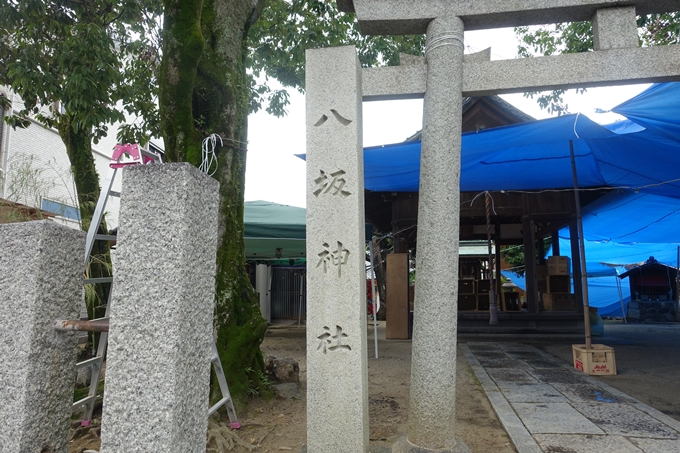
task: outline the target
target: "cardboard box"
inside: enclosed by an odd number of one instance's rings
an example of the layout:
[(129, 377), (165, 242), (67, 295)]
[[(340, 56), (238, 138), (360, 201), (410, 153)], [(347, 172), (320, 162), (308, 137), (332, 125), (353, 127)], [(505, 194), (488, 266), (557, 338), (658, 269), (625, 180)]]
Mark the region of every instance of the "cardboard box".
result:
[(549, 256), (547, 261), (548, 265), (552, 265), (551, 264), (555, 265), (559, 264), (568, 266), (570, 262), (570, 258), (566, 256), (562, 256), (556, 255), (554, 256)]
[(565, 256), (549, 256), (548, 259), (547, 271), (548, 275), (570, 275), (570, 258)]
[(595, 344), (591, 344), (591, 348), (587, 350), (586, 345), (572, 345), (574, 367), (578, 370), (590, 375), (617, 375), (616, 369), (614, 349), (605, 345)]
[(553, 265), (549, 265), (548, 268), (548, 274), (552, 276), (566, 276), (570, 275), (570, 270), (561, 266)]

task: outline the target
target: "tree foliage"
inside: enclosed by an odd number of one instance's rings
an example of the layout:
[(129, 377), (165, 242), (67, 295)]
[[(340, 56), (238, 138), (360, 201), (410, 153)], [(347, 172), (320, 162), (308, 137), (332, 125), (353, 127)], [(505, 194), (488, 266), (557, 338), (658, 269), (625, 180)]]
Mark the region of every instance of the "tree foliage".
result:
[[(510, 246), (501, 246), (501, 258), (505, 263), (511, 267), (508, 269), (520, 276), (524, 276), (526, 271), (525, 264), (525, 250), (523, 245), (514, 245)], [(551, 237), (549, 236), (542, 239), (543, 245), (543, 250), (548, 251), (551, 245), (552, 241)], [(535, 259), (538, 264), (544, 257), (540, 256), (540, 249), (536, 247), (535, 255)]]
[[(335, 2), (286, 0), (101, 0), (9, 0), (0, 4), (0, 84), (9, 86), (22, 98), (25, 107), (7, 120), (14, 126), (27, 126), (29, 117), (57, 130), (68, 150), (86, 230), (100, 191), (90, 145), (108, 133), (111, 123), (122, 123), (120, 141), (145, 143), (151, 135), (163, 136), (168, 159), (200, 165), (202, 140), (214, 132), (224, 138), (215, 174), (220, 183), (220, 217), (215, 325), (218, 331), (218, 348), (234, 396), (241, 399), (249, 389), (260, 387), (262, 360), (259, 345), (266, 329), (253, 289), (244, 271), (243, 204), (247, 142), (247, 114), (263, 108), (274, 115), (283, 115), (288, 101), (287, 89), (304, 90), (305, 50), (309, 48), (356, 44), (362, 65), (397, 64), (399, 52), (422, 54), (425, 37), (361, 37), (353, 14), (338, 13)], [(281, 83), (283, 90), (269, 87), (273, 79)], [(161, 16), (163, 25), (162, 36), (158, 29)]]
[[(249, 83), (252, 93), (249, 111), (254, 112), (264, 107), (267, 112), (279, 116), (285, 114), (285, 108), (288, 103), (288, 95), (287, 88), (304, 91), (305, 72), (305, 53), (307, 49), (348, 45), (353, 45), (357, 47), (360, 62), (364, 67), (399, 64), (399, 53), (422, 55), (425, 43), (425, 35), (397, 36), (365, 36), (360, 34), (355, 15), (338, 12), (335, 1), (266, 0), (261, 16), (249, 31), (249, 50), (247, 63), (249, 70)], [(271, 79), (275, 79), (285, 88), (273, 90), (267, 82)]]
[[(541, 55), (547, 56), (570, 53), (586, 52), (593, 49), (593, 31), (591, 22), (572, 22), (540, 27), (515, 27), (515, 32), (520, 42), (518, 49), (518, 56), (528, 58)], [(638, 17), (639, 37), (641, 46), (649, 46), (673, 44), (680, 44), (680, 13), (656, 14)], [(529, 92), (525, 95), (532, 98), (537, 97), (537, 102), (542, 109), (547, 109), (549, 113), (560, 115), (569, 113), (568, 105), (564, 104), (562, 97), (566, 90), (555, 90), (548, 93)], [(582, 94), (586, 89), (578, 89)]]
[[(57, 128), (67, 121), (74, 132), (91, 130), (94, 143), (107, 133), (109, 125), (115, 122), (126, 122), (125, 112), (137, 116), (154, 104), (152, 76), (154, 54), (152, 50), (158, 10), (154, 1), (104, 0), (93, 2), (76, 1), (11, 0), (0, 5), (0, 83), (11, 87), (22, 99), (25, 108), (7, 121), (16, 126), (23, 124), (30, 115), (47, 126)], [(145, 132), (157, 130), (154, 126), (144, 126)]]

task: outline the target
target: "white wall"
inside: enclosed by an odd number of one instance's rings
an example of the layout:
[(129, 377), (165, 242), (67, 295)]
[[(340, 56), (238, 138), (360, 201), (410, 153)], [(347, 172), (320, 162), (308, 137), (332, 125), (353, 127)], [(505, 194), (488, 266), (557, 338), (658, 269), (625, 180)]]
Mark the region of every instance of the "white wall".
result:
[[(0, 138), (0, 169), (2, 169), (0, 189), (0, 197), (40, 209), (43, 198), (77, 208), (77, 197), (66, 149), (57, 131), (46, 127), (34, 120), (28, 128), (15, 130), (6, 125)], [(110, 159), (117, 141), (116, 137), (118, 125), (109, 126), (108, 136), (102, 138), (98, 144), (93, 144), (93, 155), (101, 186), (110, 174)], [(118, 226), (119, 197), (109, 197), (105, 215), (107, 225), (110, 229)], [(1, 86), (0, 91), (13, 101), (12, 106), (13, 111), (17, 111), (24, 107), (18, 95), (14, 95)], [(55, 220), (72, 227), (79, 228), (77, 221), (58, 216)], [(121, 175), (119, 171), (113, 185), (113, 190), (120, 191), (121, 185)], [(43, 112), (48, 112), (48, 108), (43, 108)]]

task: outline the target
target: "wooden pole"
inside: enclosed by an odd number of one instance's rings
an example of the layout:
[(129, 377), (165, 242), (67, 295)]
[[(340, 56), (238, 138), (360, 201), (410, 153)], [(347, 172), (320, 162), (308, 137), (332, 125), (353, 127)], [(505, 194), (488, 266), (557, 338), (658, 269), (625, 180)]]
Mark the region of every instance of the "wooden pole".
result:
[(490, 220), (491, 206), (490, 200), (491, 198), (488, 191), (485, 191), (485, 198), (486, 221), (487, 231), (488, 259), (489, 297), (490, 325), (498, 325), (498, 310), (496, 294), (496, 284), (494, 275), (495, 271), (494, 266), (494, 256), (492, 251), (491, 234), (491, 224)]
[(585, 337), (586, 349), (591, 349), (591, 334), (589, 308), (588, 288), (585, 250), (580, 203), (580, 199), (577, 176), (573, 140), (569, 141), (572, 170), (574, 185), (577, 222), (577, 231), (579, 242), (579, 251), (581, 266), (581, 275), (583, 295), (585, 330)]

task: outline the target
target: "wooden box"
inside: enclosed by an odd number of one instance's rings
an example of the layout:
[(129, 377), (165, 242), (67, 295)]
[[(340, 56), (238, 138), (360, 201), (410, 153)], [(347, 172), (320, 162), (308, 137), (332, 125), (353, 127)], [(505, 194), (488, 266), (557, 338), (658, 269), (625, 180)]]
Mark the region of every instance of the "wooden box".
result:
[(471, 279), (460, 279), (459, 282), (458, 286), (458, 290), (459, 294), (475, 294), (475, 280)]
[(571, 293), (571, 279), (569, 275), (548, 275), (547, 293)]
[(576, 311), (576, 300), (574, 294), (564, 293), (547, 293), (543, 295), (543, 309), (546, 311)]
[(477, 289), (477, 293), (480, 294), (488, 294), (490, 290), (490, 281), (488, 280), (478, 280), (476, 283)]
[(485, 293), (487, 294), (479, 294), (477, 297), (477, 309), (480, 311), (488, 311), (490, 308), (490, 298), (489, 293)]
[(617, 375), (616, 368), (614, 349), (605, 345), (595, 344), (591, 344), (591, 348), (587, 350), (586, 345), (572, 345), (574, 367), (578, 370), (590, 375)]
[(477, 309), (477, 296), (473, 294), (469, 295), (465, 294), (459, 294), (458, 301), (458, 311), (471, 311)]

